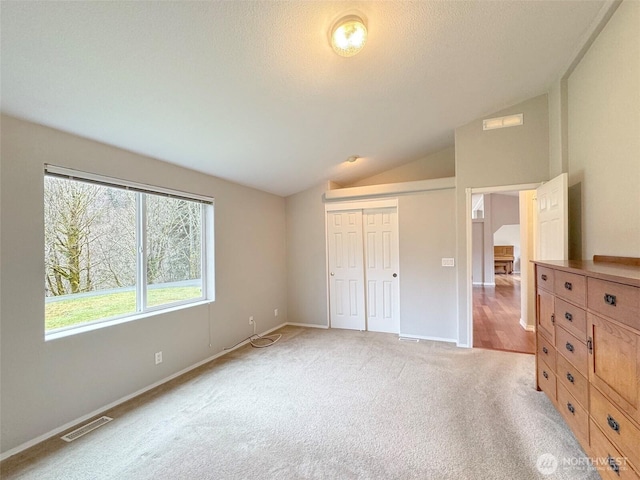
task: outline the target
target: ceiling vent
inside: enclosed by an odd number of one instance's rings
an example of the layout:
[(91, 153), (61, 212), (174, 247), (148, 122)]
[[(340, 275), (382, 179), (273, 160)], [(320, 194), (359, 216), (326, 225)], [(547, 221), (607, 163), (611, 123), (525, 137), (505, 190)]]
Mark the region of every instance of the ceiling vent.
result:
[(491, 130), (496, 129), (523, 125), (523, 113), (514, 115), (492, 118), (483, 120), (483, 130)]

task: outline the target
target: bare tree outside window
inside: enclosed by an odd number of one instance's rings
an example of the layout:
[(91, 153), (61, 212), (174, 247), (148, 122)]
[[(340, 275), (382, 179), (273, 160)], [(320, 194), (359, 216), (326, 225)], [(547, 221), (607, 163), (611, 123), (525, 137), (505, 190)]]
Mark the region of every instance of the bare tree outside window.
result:
[[(63, 178), (45, 176), (44, 202), (45, 214), (45, 325), (48, 330), (140, 312), (146, 308), (203, 298), (202, 245), (202, 231), (203, 205), (198, 202), (129, 191), (124, 189)], [(138, 248), (140, 235), (136, 219), (137, 211), (146, 203), (146, 246)], [(147, 282), (147, 295), (142, 306), (137, 301), (141, 282)], [(138, 279), (138, 266), (144, 256), (147, 262), (146, 279)]]

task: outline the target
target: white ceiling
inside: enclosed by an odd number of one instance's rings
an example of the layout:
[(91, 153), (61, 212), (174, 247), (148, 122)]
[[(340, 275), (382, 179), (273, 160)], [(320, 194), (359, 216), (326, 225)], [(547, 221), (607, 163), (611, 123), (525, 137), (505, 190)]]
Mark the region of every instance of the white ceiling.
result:
[[(453, 144), (454, 128), (504, 107), (546, 92), (553, 79), (570, 63), (606, 2), (567, 1), (269, 2), (1, 2), (1, 104), (2, 112), (285, 196), (329, 179), (349, 182), (407, 162)], [(334, 19), (356, 8), (367, 20), (370, 38), (360, 55), (342, 59), (330, 49), (327, 32)], [(343, 161), (353, 153), (365, 157), (352, 165)]]

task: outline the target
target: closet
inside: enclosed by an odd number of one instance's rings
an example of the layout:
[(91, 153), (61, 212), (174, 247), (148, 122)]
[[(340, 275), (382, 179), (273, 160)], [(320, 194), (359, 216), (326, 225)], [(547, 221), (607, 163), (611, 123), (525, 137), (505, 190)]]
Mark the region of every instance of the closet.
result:
[(393, 205), (371, 208), (353, 208), (353, 205), (333, 205), (327, 212), (327, 241), (330, 324), (331, 328), (338, 328), (384, 332), (399, 333), (399, 259), (397, 206)]

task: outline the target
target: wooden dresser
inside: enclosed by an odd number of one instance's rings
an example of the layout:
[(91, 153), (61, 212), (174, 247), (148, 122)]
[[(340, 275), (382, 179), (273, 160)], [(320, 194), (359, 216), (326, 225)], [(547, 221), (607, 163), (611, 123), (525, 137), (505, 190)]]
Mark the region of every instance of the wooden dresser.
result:
[(585, 261), (536, 261), (537, 320), (536, 386), (545, 392), (561, 414), (587, 453), (599, 466), (599, 474), (605, 479), (640, 479), (640, 266), (613, 263)]

